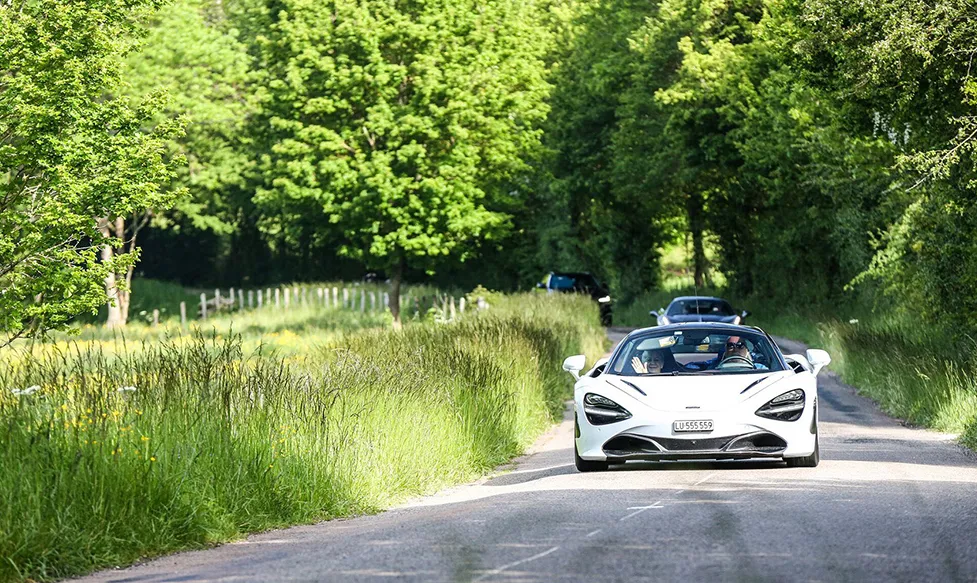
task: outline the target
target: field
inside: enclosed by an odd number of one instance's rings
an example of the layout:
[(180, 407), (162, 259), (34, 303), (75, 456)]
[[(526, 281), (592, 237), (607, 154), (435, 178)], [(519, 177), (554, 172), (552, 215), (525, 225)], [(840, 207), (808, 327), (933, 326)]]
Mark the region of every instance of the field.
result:
[(490, 308), (445, 322), (430, 316), (408, 321), (402, 332), (391, 331), (385, 314), (308, 306), (280, 312), (268, 311), (223, 315), (182, 331), (177, 320), (157, 327), (133, 325), (123, 335), (88, 326), (76, 337), (58, 337), (42, 343), (24, 343), (0, 356), (0, 394), (0, 557), (0, 580), (52, 580), (179, 549), (207, 546), (255, 531), (380, 510), (405, 498), (475, 477), (517, 455), (557, 418), (569, 393), (570, 379), (559, 367), (565, 355), (585, 352), (591, 361), (604, 351), (605, 340), (594, 304), (583, 297), (487, 294)]

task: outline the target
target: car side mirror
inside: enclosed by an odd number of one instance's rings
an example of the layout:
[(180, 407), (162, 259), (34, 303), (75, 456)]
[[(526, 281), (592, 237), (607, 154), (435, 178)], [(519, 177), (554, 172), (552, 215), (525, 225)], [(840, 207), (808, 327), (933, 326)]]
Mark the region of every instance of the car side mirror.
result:
[(545, 289), (545, 285), (541, 282), (537, 282), (535, 287), (538, 289)]
[(751, 315), (751, 312), (748, 310), (743, 310), (741, 314), (741, 319), (744, 319)]
[(816, 376), (820, 370), (831, 362), (830, 356), (826, 351), (819, 349), (808, 349), (806, 352), (806, 358), (813, 368), (812, 373)]
[(586, 362), (586, 356), (581, 354), (568, 357), (564, 360), (563, 369), (568, 372), (576, 379), (580, 378), (579, 372), (584, 369)]
[(653, 310), (649, 312), (649, 315), (655, 318), (658, 318), (659, 315), (657, 311)]

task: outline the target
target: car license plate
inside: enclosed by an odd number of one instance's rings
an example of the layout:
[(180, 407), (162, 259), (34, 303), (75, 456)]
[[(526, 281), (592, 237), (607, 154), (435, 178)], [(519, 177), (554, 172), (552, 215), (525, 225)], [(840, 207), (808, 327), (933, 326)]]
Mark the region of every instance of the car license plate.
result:
[(682, 420), (673, 422), (673, 432), (709, 432), (713, 431), (713, 420)]

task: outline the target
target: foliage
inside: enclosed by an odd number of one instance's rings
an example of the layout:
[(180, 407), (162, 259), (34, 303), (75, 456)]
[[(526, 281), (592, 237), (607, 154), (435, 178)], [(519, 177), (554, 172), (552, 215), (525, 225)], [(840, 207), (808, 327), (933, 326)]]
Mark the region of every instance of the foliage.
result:
[(252, 91), (248, 84), (251, 74), (251, 62), (246, 46), (238, 39), (222, 4), (199, 0), (178, 0), (167, 4), (152, 18), (148, 32), (134, 51), (126, 56), (122, 73), (128, 83), (127, 92), (136, 99), (164, 90), (168, 96), (165, 109), (160, 112), (159, 121), (182, 118), (186, 126), (185, 134), (168, 141), (168, 156), (185, 160), (177, 169), (170, 187), (175, 190), (187, 189), (189, 196), (179, 199), (175, 207), (153, 218), (155, 227), (192, 228), (228, 235), (236, 227), (239, 190), (243, 189), (249, 156), (243, 146), (245, 122), (254, 109)]
[(272, 235), (281, 234), (288, 240), (302, 235), (301, 215), (320, 217), (310, 226), (314, 238), (331, 229), (342, 234), (341, 253), (361, 260), (368, 266), (392, 268), (395, 280), (407, 264), (433, 270), (448, 255), (464, 261), (478, 241), (493, 237), (507, 226), (507, 215), (492, 209), (495, 198), (512, 189), (539, 139), (538, 123), (546, 111), (542, 101), (547, 91), (540, 55), (545, 45), (534, 22), (536, 4), (503, 0), (475, 4), (466, 0), (448, 0), (413, 4), (385, 2), (312, 2), (296, 0), (283, 3), (260, 44), (259, 64), (269, 78), (256, 124), (267, 144), (259, 162), (261, 185), (255, 200), (265, 210), (263, 228)]
[(109, 262), (96, 261), (99, 245), (120, 245), (119, 240), (104, 240), (96, 225), (96, 218), (128, 215), (138, 210), (169, 205), (174, 197), (161, 191), (160, 185), (169, 179), (169, 170), (162, 153), (164, 140), (175, 134), (175, 124), (162, 124), (149, 132), (143, 128), (160, 106), (157, 98), (148, 99), (133, 107), (116, 96), (122, 88), (119, 71), (120, 60), (138, 30), (137, 19), (158, 7), (156, 0), (97, 0), (80, 4), (45, 0), (36, 2), (6, 3), (0, 6), (0, 148), (0, 315), (0, 330), (4, 339), (30, 332), (62, 327), (73, 315), (92, 310), (105, 301), (104, 276), (132, 262), (135, 256), (123, 256)]

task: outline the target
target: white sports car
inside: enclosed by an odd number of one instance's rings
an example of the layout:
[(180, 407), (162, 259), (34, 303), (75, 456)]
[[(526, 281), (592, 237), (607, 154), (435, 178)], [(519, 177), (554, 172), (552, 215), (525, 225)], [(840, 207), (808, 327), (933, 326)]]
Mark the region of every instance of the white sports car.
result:
[(695, 323), (633, 330), (617, 347), (609, 358), (599, 360), (592, 369), (580, 376), (586, 362), (583, 354), (566, 358), (563, 368), (578, 379), (575, 385), (575, 460), (578, 471), (602, 471), (611, 464), (634, 460), (665, 460), (781, 458), (790, 466), (815, 467), (819, 462), (816, 374), (831, 361), (825, 350), (808, 350), (805, 355), (784, 355), (774, 341), (759, 328), (715, 323)]

